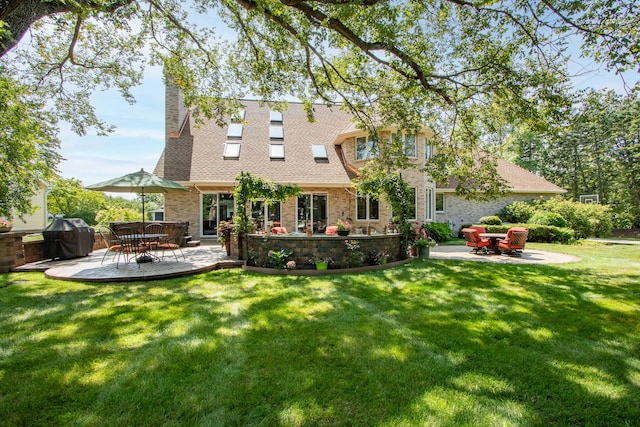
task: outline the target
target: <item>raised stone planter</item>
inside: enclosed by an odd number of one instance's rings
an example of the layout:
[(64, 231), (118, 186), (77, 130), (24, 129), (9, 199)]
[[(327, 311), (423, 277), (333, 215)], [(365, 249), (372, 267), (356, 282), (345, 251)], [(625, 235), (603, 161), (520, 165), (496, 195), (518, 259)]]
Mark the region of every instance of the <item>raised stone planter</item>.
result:
[(346, 267), (346, 260), (349, 253), (345, 244), (345, 240), (359, 243), (361, 251), (365, 255), (371, 251), (380, 252), (387, 252), (389, 256), (388, 261), (392, 262), (406, 259), (406, 254), (402, 254), (400, 248), (400, 234), (360, 235), (352, 234), (346, 238), (335, 235), (315, 235), (308, 237), (303, 234), (271, 235), (251, 234), (246, 237), (248, 251), (252, 256), (256, 266), (266, 266), (268, 252), (272, 250), (276, 251), (286, 249), (291, 250), (293, 254), (293, 259), (299, 267), (306, 266), (310, 269), (315, 267), (307, 263), (310, 258), (324, 258), (331, 257), (334, 262), (329, 269)]

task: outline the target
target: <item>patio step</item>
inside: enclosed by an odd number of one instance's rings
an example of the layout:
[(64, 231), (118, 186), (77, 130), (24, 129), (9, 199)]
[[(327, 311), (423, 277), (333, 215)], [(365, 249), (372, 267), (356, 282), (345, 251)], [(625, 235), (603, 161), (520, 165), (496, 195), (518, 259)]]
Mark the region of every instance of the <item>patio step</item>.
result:
[(187, 243), (187, 247), (195, 247), (199, 246), (201, 242), (198, 240), (189, 240)]

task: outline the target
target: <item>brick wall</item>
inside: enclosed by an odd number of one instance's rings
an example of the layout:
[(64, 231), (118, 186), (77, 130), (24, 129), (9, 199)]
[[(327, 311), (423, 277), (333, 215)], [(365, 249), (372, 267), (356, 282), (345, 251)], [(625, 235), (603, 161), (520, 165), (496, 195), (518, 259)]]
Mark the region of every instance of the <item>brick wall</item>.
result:
[(497, 199), (488, 201), (481, 201), (467, 200), (452, 193), (446, 193), (445, 198), (445, 212), (441, 213), (436, 213), (436, 222), (449, 222), (454, 232), (457, 232), (462, 224), (474, 223), (478, 223), (479, 219), (484, 216), (498, 215), (504, 207), (516, 201), (529, 201), (535, 199), (552, 197), (554, 195), (548, 195), (513, 193)]

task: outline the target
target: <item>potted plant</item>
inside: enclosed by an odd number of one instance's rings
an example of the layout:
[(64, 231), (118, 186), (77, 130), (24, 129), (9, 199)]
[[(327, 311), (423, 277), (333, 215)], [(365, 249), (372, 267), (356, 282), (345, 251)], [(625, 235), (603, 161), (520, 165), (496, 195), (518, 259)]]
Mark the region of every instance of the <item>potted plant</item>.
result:
[(330, 257), (322, 257), (324, 258), (317, 257), (313, 257), (308, 260), (308, 262), (315, 265), (317, 271), (318, 270), (327, 270), (329, 265), (333, 263), (333, 259)]
[(343, 221), (339, 219), (338, 220), (336, 224), (338, 226), (337, 231), (338, 235), (343, 236), (348, 236), (352, 227), (351, 223), (347, 220), (348, 221)]
[(226, 221), (220, 221), (218, 228), (218, 241), (224, 246), (226, 250), (227, 256), (231, 256), (230, 255), (231, 234), (234, 227), (233, 223)]
[(413, 243), (413, 247), (417, 250), (417, 253), (420, 258), (429, 258), (430, 252), (430, 248), (436, 245), (436, 242), (430, 238), (424, 239), (418, 239)]
[(0, 218), (0, 233), (3, 233), (11, 231), (12, 227), (12, 223), (8, 219), (3, 217), (4, 218)]

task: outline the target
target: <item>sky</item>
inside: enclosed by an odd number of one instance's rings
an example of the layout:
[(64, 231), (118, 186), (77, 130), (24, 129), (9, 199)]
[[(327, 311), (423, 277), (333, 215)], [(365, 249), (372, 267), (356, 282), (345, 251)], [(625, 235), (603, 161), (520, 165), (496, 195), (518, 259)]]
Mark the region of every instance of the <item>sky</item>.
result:
[[(58, 166), (62, 178), (74, 178), (80, 180), (83, 185), (93, 184), (143, 169), (152, 173), (164, 147), (164, 87), (161, 67), (148, 68), (141, 85), (132, 91), (137, 102), (131, 106), (115, 91), (98, 92), (91, 97), (99, 118), (116, 126), (116, 131), (108, 136), (99, 136), (90, 133), (80, 137), (63, 124), (60, 135), (61, 145), (60, 152), (64, 159)], [(575, 88), (612, 88), (623, 94), (621, 78), (603, 70), (594, 70), (595, 64), (576, 59), (570, 66), (571, 74), (581, 74), (573, 79)], [(627, 73), (627, 84), (633, 85), (640, 77), (638, 73)], [(119, 192), (118, 196), (132, 198), (136, 196)]]

